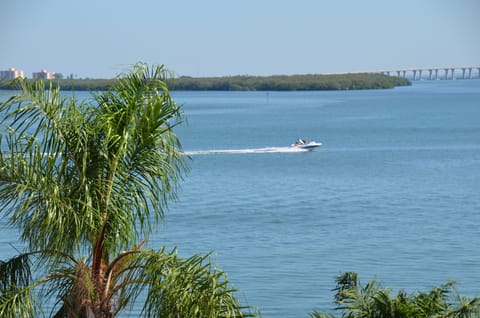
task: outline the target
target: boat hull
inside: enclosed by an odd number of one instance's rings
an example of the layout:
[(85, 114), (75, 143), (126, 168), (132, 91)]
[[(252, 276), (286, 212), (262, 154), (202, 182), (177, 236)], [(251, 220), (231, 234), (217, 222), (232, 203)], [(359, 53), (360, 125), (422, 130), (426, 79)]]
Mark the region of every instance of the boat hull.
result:
[(306, 144), (295, 144), (291, 146), (295, 148), (297, 149), (312, 150), (320, 146), (322, 144), (320, 143), (314, 142), (310, 142)]

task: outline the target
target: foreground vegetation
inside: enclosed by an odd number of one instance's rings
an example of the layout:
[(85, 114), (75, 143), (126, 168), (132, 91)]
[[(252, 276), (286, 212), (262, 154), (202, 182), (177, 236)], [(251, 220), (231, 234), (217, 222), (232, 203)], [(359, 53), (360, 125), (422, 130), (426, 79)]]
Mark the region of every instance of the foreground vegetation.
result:
[[(0, 216), (20, 231), (26, 250), (13, 258), (0, 262), (0, 318), (49, 316), (71, 318), (84, 317), (111, 318), (138, 302), (143, 317), (244, 317), (250, 315), (250, 309), (240, 304), (225, 274), (212, 263), (209, 255), (195, 255), (189, 258), (180, 258), (174, 250), (141, 248), (163, 217), (168, 202), (175, 198), (178, 183), (187, 168), (179, 141), (172, 128), (182, 122), (182, 110), (171, 98), (167, 85), (167, 74), (161, 66), (151, 68), (138, 64), (131, 72), (121, 77), (110, 90), (96, 95), (92, 100), (81, 103), (74, 98), (65, 98), (57, 88), (46, 89), (42, 81), (17, 80), (18, 93), (0, 103), (0, 111), (4, 115), (0, 120)], [(46, 312), (45, 303), (55, 306)]]
[[(372, 89), (387, 89), (399, 86), (403, 86), (411, 84), (407, 79), (389, 76), (381, 74), (353, 74), (329, 75), (293, 75), (289, 76), (283, 75), (263, 77), (253, 76), (211, 77), (205, 78), (183, 77), (172, 79), (170, 77), (168, 85), (171, 90), (246, 91), (284, 91), (327, 90), (349, 90)], [(47, 88), (52, 82), (54, 86), (60, 86), (63, 90), (94, 91), (105, 91), (116, 85), (117, 79), (58, 79), (60, 80), (48, 81), (45, 84)], [(4, 81), (0, 83), (0, 89), (13, 89), (12, 82)]]
[[(337, 277), (336, 284), (334, 301), (336, 305), (336, 310), (341, 312), (341, 317), (346, 318), (428, 318), (432, 317), (439, 318), (467, 318), (480, 317), (480, 312), (479, 297), (472, 298), (462, 297), (457, 293), (453, 282), (449, 282), (439, 287), (432, 288), (429, 292), (418, 292), (412, 295), (407, 295), (404, 291), (400, 291), (395, 297), (391, 297), (391, 290), (382, 286), (382, 285), (374, 280), (369, 281), (365, 286), (362, 285), (356, 273), (351, 272), (347, 272)], [(314, 310), (310, 315), (311, 318), (334, 318), (333, 315)]]

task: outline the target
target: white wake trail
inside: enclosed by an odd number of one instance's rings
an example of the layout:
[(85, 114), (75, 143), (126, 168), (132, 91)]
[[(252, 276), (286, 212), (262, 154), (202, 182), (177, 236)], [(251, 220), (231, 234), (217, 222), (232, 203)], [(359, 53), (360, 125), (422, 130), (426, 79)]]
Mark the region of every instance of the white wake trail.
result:
[(260, 153), (292, 153), (307, 152), (311, 150), (291, 147), (269, 147), (267, 148), (241, 149), (232, 149), (206, 150), (184, 151), (185, 155), (198, 155), (221, 154), (248, 154), (253, 153), (251, 154)]

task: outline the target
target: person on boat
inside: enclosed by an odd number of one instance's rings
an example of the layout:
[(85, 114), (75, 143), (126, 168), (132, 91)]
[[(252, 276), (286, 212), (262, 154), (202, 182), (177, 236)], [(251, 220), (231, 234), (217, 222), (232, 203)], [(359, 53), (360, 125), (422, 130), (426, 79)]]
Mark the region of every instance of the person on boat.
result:
[(295, 144), (295, 146), (304, 145), (308, 142), (304, 139), (299, 138), (299, 139)]

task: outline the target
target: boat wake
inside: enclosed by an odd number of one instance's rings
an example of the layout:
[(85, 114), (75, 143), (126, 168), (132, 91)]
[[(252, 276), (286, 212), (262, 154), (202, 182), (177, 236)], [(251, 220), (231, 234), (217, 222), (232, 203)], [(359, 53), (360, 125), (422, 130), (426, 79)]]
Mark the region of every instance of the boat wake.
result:
[(220, 154), (247, 154), (270, 153), (299, 153), (310, 152), (311, 149), (305, 149), (293, 147), (269, 147), (267, 148), (245, 149), (235, 149), (213, 150), (205, 150), (185, 151), (184, 154), (187, 155), (199, 155)]

